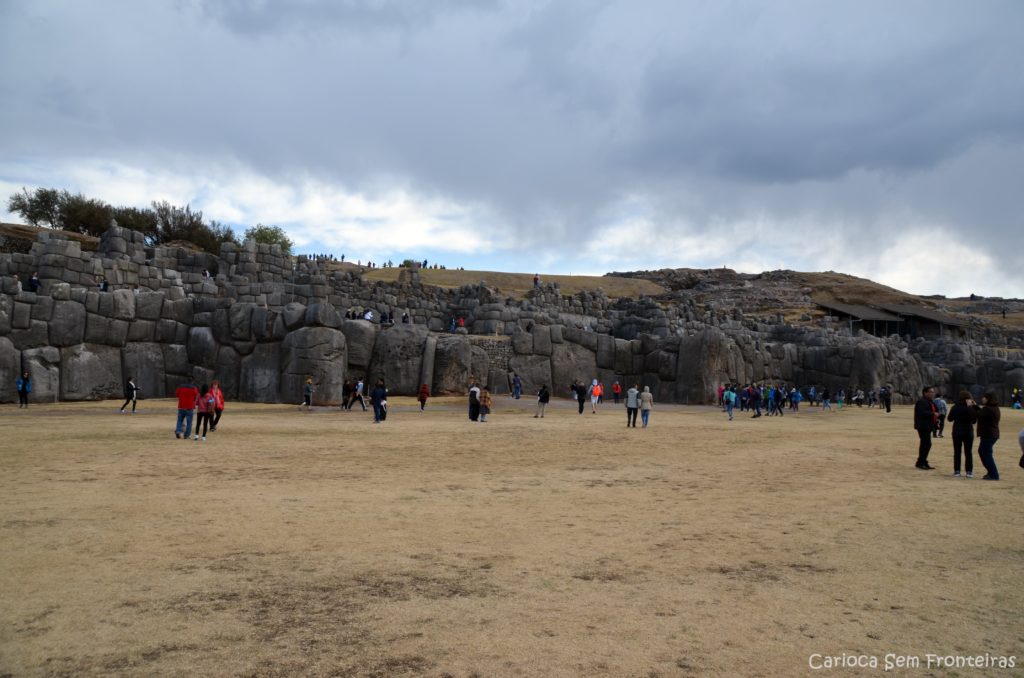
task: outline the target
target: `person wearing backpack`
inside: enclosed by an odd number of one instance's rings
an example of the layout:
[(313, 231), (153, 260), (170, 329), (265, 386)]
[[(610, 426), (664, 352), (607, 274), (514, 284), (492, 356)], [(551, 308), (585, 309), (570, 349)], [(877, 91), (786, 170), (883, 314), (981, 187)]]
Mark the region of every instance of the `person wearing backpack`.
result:
[(533, 418), (543, 418), (545, 409), (550, 399), (550, 395), (546, 384), (541, 387), (538, 393), (537, 410)]
[(732, 421), (734, 416), (733, 411), (736, 399), (736, 394), (732, 388), (727, 386), (723, 392), (722, 396), (725, 408), (728, 415), (728, 419)]
[(19, 398), (19, 408), (28, 408), (28, 398), (32, 388), (32, 380), (28, 371), (25, 371), (16, 381), (16, 388)]
[(205, 441), (209, 426), (212, 421), (213, 415), (215, 408), (215, 397), (209, 389), (207, 385), (203, 384), (200, 388), (199, 397), (196, 403), (196, 409), (198, 417), (195, 425), (194, 440), (200, 440)]

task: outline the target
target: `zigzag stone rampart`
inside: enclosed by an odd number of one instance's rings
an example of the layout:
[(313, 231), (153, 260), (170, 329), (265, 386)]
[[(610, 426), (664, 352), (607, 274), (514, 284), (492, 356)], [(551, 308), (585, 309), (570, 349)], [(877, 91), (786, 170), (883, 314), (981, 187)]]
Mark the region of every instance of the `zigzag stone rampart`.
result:
[[(471, 375), (498, 394), (508, 392), (512, 372), (520, 374), (527, 394), (546, 384), (564, 397), (573, 378), (650, 385), (658, 402), (709, 403), (720, 383), (770, 381), (866, 390), (890, 384), (899, 399), (912, 400), (924, 384), (935, 384), (945, 391), (995, 389), (1005, 400), (1011, 389), (1024, 387), (1024, 353), (970, 342), (853, 335), (845, 326), (805, 327), (744, 317), (740, 311), (699, 310), (694, 304), (649, 298), (611, 300), (601, 292), (562, 295), (557, 285), (547, 284), (516, 300), (483, 283), (451, 289), (422, 285), (415, 270), (403, 271), (397, 283), (369, 282), (356, 269), (327, 272), (325, 263), (286, 255), (277, 246), (224, 244), (219, 257), (178, 247), (146, 247), (143, 234), (112, 226), (93, 253), (57, 234), (41, 233), (29, 252), (0, 254), (0, 402), (15, 401), (14, 377), (25, 369), (34, 375), (34, 401), (121, 398), (125, 378), (133, 375), (145, 398), (170, 396), (179, 382), (220, 380), (228, 398), (264, 402), (298, 402), (306, 375), (315, 377), (317, 403), (338, 403), (345, 379), (384, 376), (393, 393), (410, 396), (426, 381), (434, 393), (462, 393)], [(412, 323), (386, 326), (345, 316), (351, 310), (408, 314)], [(42, 284), (38, 293), (26, 291), (24, 282), (37, 270)], [(466, 327), (447, 333), (451, 317), (464, 318)], [(107, 279), (110, 292), (98, 291), (99, 280)]]

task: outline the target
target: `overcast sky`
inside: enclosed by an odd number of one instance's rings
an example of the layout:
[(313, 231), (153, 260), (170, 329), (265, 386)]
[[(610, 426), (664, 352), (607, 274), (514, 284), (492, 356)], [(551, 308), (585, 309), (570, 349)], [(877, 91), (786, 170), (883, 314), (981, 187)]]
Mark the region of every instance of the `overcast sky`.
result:
[(785, 2), (365, 0), (0, 1), (0, 196), (41, 186), (64, 188), (122, 206), (166, 199), (242, 229), (259, 222), (284, 226), (302, 251), (331, 252), (353, 260), (424, 259), (467, 268), (587, 274), (667, 267), (838, 270), (921, 294), (1024, 296), (1024, 3), (1017, 1)]

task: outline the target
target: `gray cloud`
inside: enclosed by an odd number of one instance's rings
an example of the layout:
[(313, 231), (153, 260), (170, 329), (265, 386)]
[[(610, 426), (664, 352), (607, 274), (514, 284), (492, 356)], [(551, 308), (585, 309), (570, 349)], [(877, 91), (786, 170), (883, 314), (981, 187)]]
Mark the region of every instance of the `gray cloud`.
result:
[(198, 1), (170, 4), (2, 2), (0, 13), (0, 144), (8, 157), (35, 165), (90, 157), (153, 169), (200, 173), (211, 167), (241, 166), (285, 184), (308, 176), (359, 191), (378, 192), (397, 186), (457, 203), (482, 205), (499, 220), (482, 228), (515, 230), (524, 248), (573, 248), (598, 225), (624, 217), (635, 203), (656, 232), (687, 235), (717, 223), (711, 238), (756, 218), (778, 224), (816, 223), (840, 233), (853, 268), (874, 256), (869, 238), (891, 230), (895, 215), (904, 215), (907, 228), (946, 228), (965, 233), (1024, 286), (1004, 240), (1020, 237), (1015, 179), (1024, 163), (1023, 5), (1013, 2), (987, 2), (984, 11), (955, 2), (727, 4), (660, 2), (400, 2), (396, 0), (276, 2)]

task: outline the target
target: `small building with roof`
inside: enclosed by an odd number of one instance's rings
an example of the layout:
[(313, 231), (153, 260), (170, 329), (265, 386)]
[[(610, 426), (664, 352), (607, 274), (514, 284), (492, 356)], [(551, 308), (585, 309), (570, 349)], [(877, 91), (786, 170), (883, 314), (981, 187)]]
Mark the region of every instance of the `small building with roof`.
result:
[(928, 338), (959, 338), (968, 334), (969, 324), (965, 319), (959, 318), (950, 314), (925, 307), (911, 304), (878, 304), (884, 310), (899, 316), (903, 323), (903, 333), (909, 334), (911, 338), (923, 337)]
[(826, 310), (829, 314), (849, 323), (851, 334), (860, 328), (875, 336), (882, 337), (901, 333), (902, 316), (867, 306), (841, 303), (832, 301), (816, 301), (817, 305)]

